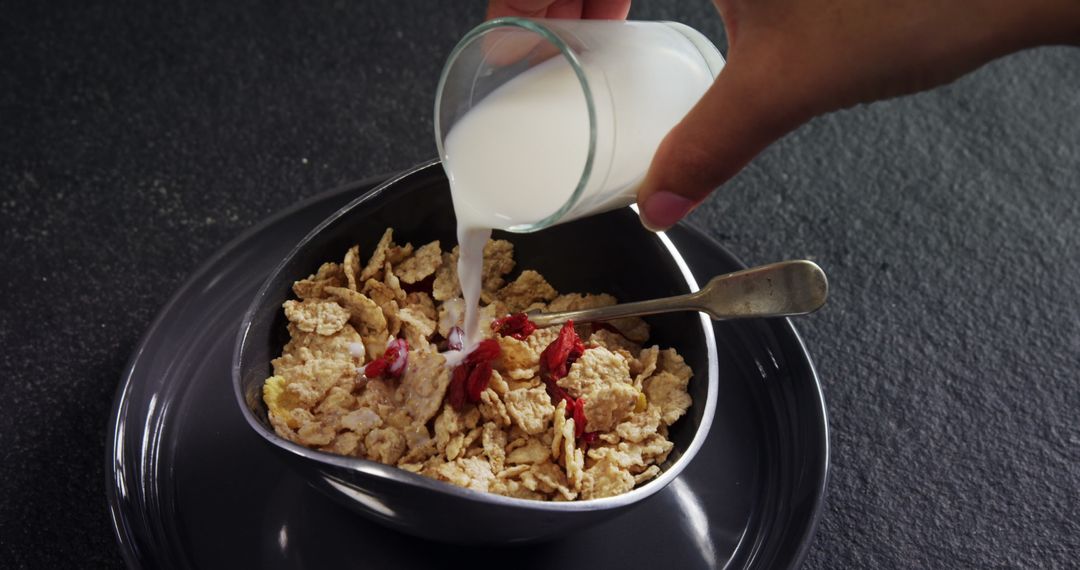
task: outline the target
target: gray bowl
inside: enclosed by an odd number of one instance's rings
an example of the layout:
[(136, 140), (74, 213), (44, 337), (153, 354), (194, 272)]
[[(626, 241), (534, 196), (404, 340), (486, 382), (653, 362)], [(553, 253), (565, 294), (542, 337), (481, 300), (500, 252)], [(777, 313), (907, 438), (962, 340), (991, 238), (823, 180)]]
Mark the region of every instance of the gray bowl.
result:
[[(291, 283), (312, 273), (322, 262), (342, 257), (348, 247), (359, 242), (370, 250), (386, 227), (394, 227), (397, 240), (421, 244), (438, 238), (445, 244), (456, 243), (454, 218), (447, 181), (439, 162), (430, 162), (399, 175), (342, 208), (305, 237), (273, 271), (255, 297), (241, 324), (233, 359), (234, 393), (249, 426), (311, 483), (361, 515), (402, 532), (435, 540), (467, 544), (512, 544), (554, 538), (624, 513), (665, 487), (686, 467), (706, 439), (716, 405), (718, 368), (713, 327), (706, 316), (696, 313), (669, 314), (648, 319), (653, 331), (650, 343), (677, 348), (696, 373), (688, 388), (695, 404), (669, 431), (674, 448), (657, 479), (620, 496), (572, 502), (544, 502), (505, 497), (461, 488), (379, 463), (312, 450), (278, 437), (270, 426), (261, 393), (262, 382), (271, 374), (270, 361), (278, 355), (288, 338), (281, 304), (291, 296)], [(539, 270), (560, 292), (609, 292), (625, 302), (690, 292), (698, 287), (678, 251), (665, 236), (645, 231), (629, 208), (529, 234), (500, 235), (514, 243), (517, 268)]]

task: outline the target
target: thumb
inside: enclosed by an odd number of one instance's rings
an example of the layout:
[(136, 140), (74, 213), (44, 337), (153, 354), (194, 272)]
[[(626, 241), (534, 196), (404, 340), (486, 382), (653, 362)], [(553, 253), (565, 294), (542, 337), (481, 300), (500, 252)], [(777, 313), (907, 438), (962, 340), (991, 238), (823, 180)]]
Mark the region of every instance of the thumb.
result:
[(753, 58), (739, 59), (734, 52), (731, 59), (701, 99), (661, 142), (637, 195), (642, 224), (654, 231), (665, 230), (673, 225), (698, 205), (717, 187), (733, 176), (768, 145), (807, 120), (811, 115), (784, 83), (778, 68)]

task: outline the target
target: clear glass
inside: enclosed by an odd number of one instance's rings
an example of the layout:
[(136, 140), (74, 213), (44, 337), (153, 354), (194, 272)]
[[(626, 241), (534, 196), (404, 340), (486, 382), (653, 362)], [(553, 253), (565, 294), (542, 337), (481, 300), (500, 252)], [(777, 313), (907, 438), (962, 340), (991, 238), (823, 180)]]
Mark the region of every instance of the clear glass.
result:
[(724, 60), (714, 45), (700, 33), (679, 23), (618, 21), (503, 18), (488, 21), (469, 32), (455, 47), (443, 69), (435, 100), (435, 132), (439, 155), (454, 187), (455, 208), (470, 207), (494, 227), (517, 232), (528, 232), (633, 203), (637, 189), (661, 140), (702, 96), (724, 65)]

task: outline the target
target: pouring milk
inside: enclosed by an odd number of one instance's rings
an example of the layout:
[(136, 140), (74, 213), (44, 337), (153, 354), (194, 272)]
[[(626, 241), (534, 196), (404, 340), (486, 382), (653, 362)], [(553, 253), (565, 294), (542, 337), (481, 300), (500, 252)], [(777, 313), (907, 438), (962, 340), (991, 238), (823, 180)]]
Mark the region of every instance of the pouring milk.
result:
[[(600, 30), (589, 48), (576, 53), (577, 67), (565, 56), (555, 56), (520, 73), (475, 103), (453, 124), (442, 142), (443, 165), (449, 179), (458, 226), (459, 257), (457, 269), (465, 304), (463, 348), (457, 355), (446, 354), (453, 365), (483, 339), (478, 325), (483, 249), (493, 229), (526, 231), (631, 204), (645, 172), (661, 140), (707, 90), (723, 61), (716, 49), (698, 33), (679, 24), (535, 21), (554, 26), (572, 26), (575, 37), (589, 36), (589, 30)], [(580, 184), (582, 188), (573, 204), (561, 212)]]

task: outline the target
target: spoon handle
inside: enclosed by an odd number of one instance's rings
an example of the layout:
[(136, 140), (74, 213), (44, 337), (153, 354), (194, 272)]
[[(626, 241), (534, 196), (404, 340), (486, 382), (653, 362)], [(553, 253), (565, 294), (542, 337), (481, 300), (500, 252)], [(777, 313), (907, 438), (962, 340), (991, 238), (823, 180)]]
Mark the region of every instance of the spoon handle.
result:
[(821, 307), (827, 298), (828, 286), (826, 276), (819, 266), (809, 260), (791, 260), (761, 266), (713, 277), (701, 290), (694, 293), (664, 298), (582, 310), (551, 313), (529, 312), (529, 319), (538, 326), (547, 326), (573, 320), (577, 322), (605, 321), (618, 318), (690, 310), (704, 311), (715, 320), (746, 318), (794, 316), (811, 313)]

